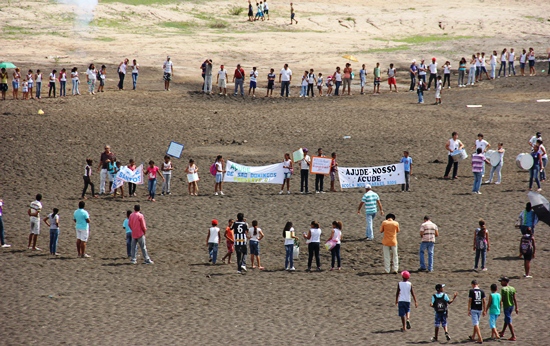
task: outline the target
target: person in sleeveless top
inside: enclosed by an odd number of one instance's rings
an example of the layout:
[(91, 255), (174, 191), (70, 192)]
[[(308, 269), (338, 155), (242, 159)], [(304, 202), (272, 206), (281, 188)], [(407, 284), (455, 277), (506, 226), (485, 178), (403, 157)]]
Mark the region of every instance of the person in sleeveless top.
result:
[(396, 294), (396, 299), (395, 303), (398, 308), (398, 314), (401, 320), (402, 325), (401, 332), (405, 332), (409, 329), (411, 329), (410, 316), (410, 306), (411, 296), (414, 300), (415, 308), (418, 308), (417, 300), (414, 292), (412, 284), (409, 280), (410, 278), (410, 274), (408, 271), (404, 271), (401, 273), (402, 281), (398, 283)]
[(193, 159), (190, 159), (189, 162), (188, 166), (185, 170), (188, 176), (188, 189), (189, 195), (194, 196), (198, 196), (198, 168), (195, 164)]
[(455, 162), (451, 154), (456, 150), (462, 150), (464, 147), (463, 143), (458, 139), (458, 132), (453, 132), (451, 138), (447, 142), (445, 147), (448, 152), (448, 161), (445, 172), (444, 177), (445, 179), (449, 179), (449, 174), (452, 166), (453, 170), (453, 174), (452, 179), (457, 179), (458, 167), (458, 161)]
[(170, 156), (166, 155), (164, 157), (164, 161), (162, 165), (162, 172), (164, 179), (162, 187), (161, 195), (171, 195), (171, 179), (173, 167), (172, 165)]

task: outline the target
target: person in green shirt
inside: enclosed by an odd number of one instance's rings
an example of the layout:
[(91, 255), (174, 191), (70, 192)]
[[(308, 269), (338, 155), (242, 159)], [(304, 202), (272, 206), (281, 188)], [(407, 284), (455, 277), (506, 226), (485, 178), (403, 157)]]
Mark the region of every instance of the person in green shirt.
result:
[(503, 328), (499, 335), (502, 338), (504, 335), (506, 328), (509, 327), (511, 333), (511, 337), (507, 340), (516, 341), (516, 337), (512, 323), (512, 313), (515, 309), (516, 314), (519, 314), (516, 298), (516, 292), (515, 288), (509, 285), (509, 281), (510, 281), (508, 277), (501, 277), (499, 280), (502, 286), (501, 293), (502, 302), (502, 306), (504, 311), (504, 323)]
[(381, 77), (380, 63), (376, 63), (376, 67), (375, 67), (373, 72), (374, 78), (374, 87), (373, 94), (380, 94), (379, 89), (380, 85)]
[(498, 288), (497, 284), (493, 284), (489, 287), (491, 288), (491, 293), (489, 297), (488, 303), (485, 309), (485, 314), (489, 313), (489, 323), (492, 333), (491, 338), (495, 340), (499, 340), (500, 339), (498, 331), (496, 327), (497, 320), (500, 314), (501, 299), (501, 295), (497, 292)]

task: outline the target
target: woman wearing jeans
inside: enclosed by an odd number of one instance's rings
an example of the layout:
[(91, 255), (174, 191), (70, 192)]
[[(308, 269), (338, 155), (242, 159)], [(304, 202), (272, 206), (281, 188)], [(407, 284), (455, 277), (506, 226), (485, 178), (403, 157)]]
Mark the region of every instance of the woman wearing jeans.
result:
[(308, 240), (308, 266), (306, 271), (311, 271), (311, 266), (313, 257), (315, 254), (316, 263), (317, 267), (317, 271), (321, 271), (320, 258), (319, 252), (320, 248), (320, 237), (322, 232), (317, 221), (312, 221), (310, 227), (311, 227), (308, 233), (303, 234), (304, 238)]
[(341, 270), (341, 263), (340, 250), (342, 234), (342, 228), (343, 226), (341, 221), (333, 221), (332, 224), (333, 229), (330, 237), (327, 242), (331, 240), (336, 241), (336, 245), (331, 249), (331, 271), (334, 270), (335, 260), (337, 260), (337, 270)]
[(540, 174), (540, 181), (543, 182), (546, 180), (545, 168), (547, 164), (548, 160), (548, 157), (547, 152), (544, 146), (543, 147), (543, 142), (540, 138), (539, 140), (538, 138), (537, 143), (539, 146), (539, 152), (541, 156), (542, 162)]
[(530, 192), (532, 190), (533, 180), (536, 182), (538, 189), (537, 191), (541, 191), (541, 189), (539, 177), (539, 172), (544, 168), (540, 168), (543, 167), (542, 156), (540, 152), (539, 151), (540, 147), (539, 144), (535, 144), (533, 148), (533, 152), (530, 153), (533, 158), (534, 163), (530, 170), (529, 187)]
[(472, 59), (470, 60), (470, 64), (468, 77), (468, 81), (466, 85), (474, 85), (476, 73), (476, 60), (477, 60), (475, 55), (476, 54), (472, 55)]
[(284, 243), (285, 247), (285, 270), (290, 271), (295, 271), (293, 263), (293, 253), (295, 240), (299, 240), (295, 235), (295, 230), (294, 230), (292, 222), (288, 221), (283, 230), (283, 238), (285, 239)]
[(473, 270), (477, 272), (478, 268), (479, 261), (481, 258), (481, 267), (482, 271), (487, 271), (486, 264), (486, 254), (488, 250), (489, 252), (490, 246), (488, 232), (486, 228), (484, 220), (479, 220), (479, 228), (476, 228), (474, 234), (474, 244), (473, 248), (476, 253), (475, 256), (475, 261)]
[(497, 173), (497, 180), (494, 184), (500, 184), (501, 182), (501, 170), (504, 162), (503, 161), (505, 150), (503, 147), (503, 143), (498, 143), (498, 147), (497, 152), (498, 152), (500, 156), (500, 160), (498, 165), (496, 166), (492, 166), (489, 174), (489, 178), (490, 179), (485, 182), (489, 184), (492, 183), (494, 173)]
[(342, 75), (340, 71), (340, 67), (338, 67), (337, 66), (336, 71), (333, 75), (333, 79), (335, 82), (335, 86), (336, 86), (334, 95), (337, 96), (339, 96), (339, 89), (342, 83)]
[(57, 208), (53, 208), (53, 212), (43, 219), (43, 220), (50, 229), (50, 242), (49, 244), (50, 254), (58, 256), (57, 249), (58, 239), (60, 230), (59, 229), (59, 214), (58, 216), (59, 211)]
[(508, 58), (507, 50), (508, 49), (504, 48), (501, 54), (501, 63), (498, 75), (498, 78), (500, 78), (501, 71), (502, 72), (503, 72), (505, 78), (506, 76), (506, 65)]
[(458, 76), (458, 87), (464, 87), (464, 80), (466, 69), (466, 60), (463, 56), (459, 63)]

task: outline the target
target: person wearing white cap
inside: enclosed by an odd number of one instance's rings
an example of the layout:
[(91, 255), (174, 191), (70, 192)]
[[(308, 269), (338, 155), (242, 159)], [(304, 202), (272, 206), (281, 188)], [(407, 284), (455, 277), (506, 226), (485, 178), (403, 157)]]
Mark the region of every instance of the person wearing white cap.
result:
[(410, 68), (410, 74), (411, 82), (409, 91), (414, 91), (415, 86), (416, 82), (416, 76), (418, 72), (418, 68), (416, 64), (416, 60), (412, 60), (412, 62)]
[(167, 60), (164, 62), (163, 67), (163, 72), (164, 72), (163, 76), (165, 87), (165, 91), (170, 91), (169, 86), (170, 88), (170, 82), (172, 78), (173, 74), (173, 64), (171, 60), (170, 56), (167, 56)]
[(365, 205), (366, 219), (366, 241), (372, 241), (374, 237), (373, 230), (372, 226), (373, 220), (376, 216), (378, 208), (383, 216), (384, 214), (383, 208), (380, 200), (379, 195), (373, 191), (370, 184), (365, 184), (365, 192), (360, 203), (357, 212), (359, 215), (364, 204)]

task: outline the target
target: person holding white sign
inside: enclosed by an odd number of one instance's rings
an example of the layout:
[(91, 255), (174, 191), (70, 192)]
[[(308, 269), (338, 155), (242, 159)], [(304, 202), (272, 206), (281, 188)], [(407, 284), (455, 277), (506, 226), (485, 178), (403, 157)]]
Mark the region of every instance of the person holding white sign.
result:
[(308, 149), (306, 148), (302, 148), (304, 155), (303, 159), (299, 161), (300, 167), (300, 176), (301, 180), (300, 185), (300, 192), (303, 194), (308, 194), (308, 188), (309, 168), (311, 163), (311, 159), (309, 155), (308, 154)]
[[(316, 193), (326, 193), (323, 191), (324, 177), (326, 175), (322, 174), (315, 174), (315, 187)], [(323, 153), (323, 149), (319, 147), (317, 155), (319, 157), (326, 157)]]
[(280, 195), (283, 194), (284, 187), (286, 182), (287, 188), (287, 194), (291, 195), (290, 194), (290, 182), (291, 176), (293, 172), (293, 163), (290, 157), (290, 153), (285, 153), (284, 158), (283, 164), (284, 174), (284, 179), (283, 183), (281, 187), (281, 191), (279, 193)]
[(372, 241), (374, 237), (373, 230), (372, 226), (373, 220), (376, 216), (378, 208), (383, 216), (384, 214), (383, 208), (379, 198), (378, 194), (373, 191), (370, 184), (365, 184), (365, 193), (363, 196), (358, 208), (357, 212), (359, 215), (364, 204), (365, 205), (366, 219), (366, 241)]
[(193, 196), (198, 196), (198, 168), (195, 164), (193, 159), (189, 159), (189, 164), (185, 171), (187, 173), (188, 183), (188, 189), (189, 195)]

